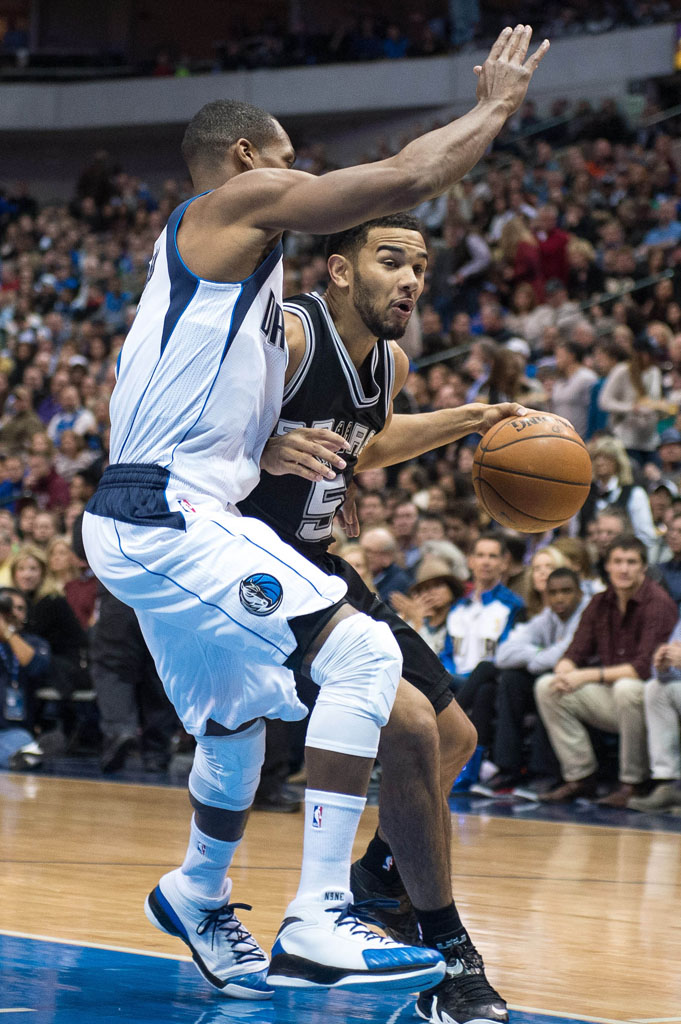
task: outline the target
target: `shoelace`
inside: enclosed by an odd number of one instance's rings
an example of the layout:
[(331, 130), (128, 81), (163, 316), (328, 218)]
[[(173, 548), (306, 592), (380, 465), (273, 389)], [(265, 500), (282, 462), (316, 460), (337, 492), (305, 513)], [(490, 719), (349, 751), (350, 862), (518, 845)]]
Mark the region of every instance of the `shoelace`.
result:
[(490, 1002), (497, 999), (500, 1004), (504, 1002), (487, 980), (484, 971), (484, 962), (481, 955), (470, 942), (464, 942), (457, 946), (453, 946), (447, 962), (459, 961), (463, 966), (465, 972), (458, 974), (446, 974), (442, 984), (453, 983), (458, 993), (467, 999), (476, 1000), (486, 999)]
[(201, 908), (201, 912), (207, 915), (196, 928), (197, 935), (203, 935), (210, 932), (212, 950), (217, 939), (221, 937), (217, 933), (224, 933), (224, 938), (229, 944), (235, 957), (236, 963), (243, 963), (253, 961), (264, 961), (264, 956), (256, 941), (235, 915), (234, 910), (239, 909), (252, 910), (252, 905), (237, 903), (228, 903), (214, 909)]
[(351, 934), (382, 943), (389, 943), (393, 945), (392, 941), (366, 927), (365, 922), (371, 922), (380, 926), (380, 922), (371, 915), (370, 910), (380, 908), (391, 909), (398, 905), (397, 901), (390, 899), (370, 899), (353, 904), (349, 904), (345, 907), (335, 907), (327, 908), (326, 912), (336, 914), (336, 926), (349, 927)]

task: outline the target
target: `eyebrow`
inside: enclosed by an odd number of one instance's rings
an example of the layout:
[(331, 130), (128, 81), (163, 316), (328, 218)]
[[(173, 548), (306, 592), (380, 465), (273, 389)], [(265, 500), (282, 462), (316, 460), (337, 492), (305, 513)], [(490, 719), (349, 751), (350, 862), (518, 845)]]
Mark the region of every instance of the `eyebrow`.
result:
[[(380, 245), (377, 250), (377, 253), (386, 250), (404, 256), (405, 254), (405, 250), (402, 246), (391, 245), (386, 243)], [(425, 251), (419, 251), (417, 254), (418, 257), (427, 261), (428, 259), (428, 253)]]

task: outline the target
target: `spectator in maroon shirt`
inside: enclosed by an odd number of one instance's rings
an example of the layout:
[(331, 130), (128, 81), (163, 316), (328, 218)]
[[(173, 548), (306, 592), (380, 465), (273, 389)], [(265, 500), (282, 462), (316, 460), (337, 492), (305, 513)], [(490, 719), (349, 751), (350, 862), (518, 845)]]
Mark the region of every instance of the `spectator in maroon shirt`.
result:
[(644, 686), (652, 671), (652, 661), (655, 650), (668, 637), (678, 618), (677, 605), (666, 592), (646, 576), (647, 554), (645, 545), (633, 535), (621, 535), (608, 548), (605, 565), (610, 581), (608, 588), (595, 596), (585, 610), (570, 646), (552, 674), (541, 676), (535, 684), (535, 696), (539, 712), (561, 766), (564, 783), (540, 798), (549, 802), (568, 802), (580, 797), (596, 795), (598, 765), (587, 728), (591, 726), (619, 735), (619, 787), (598, 802), (611, 807), (625, 807), (629, 799), (641, 791), (648, 776), (648, 761), (644, 707)]
[(569, 240), (569, 235), (558, 227), (558, 208), (552, 204), (547, 204), (539, 208), (534, 225), (535, 233), (539, 243), (541, 270), (541, 275), (544, 280), (558, 279), (567, 285), (569, 279), (570, 269), (567, 252)]
[(56, 472), (47, 455), (34, 453), (29, 455), (29, 471), (24, 480), (25, 489), (36, 501), (39, 507), (51, 511), (64, 509), (70, 501), (69, 484)]

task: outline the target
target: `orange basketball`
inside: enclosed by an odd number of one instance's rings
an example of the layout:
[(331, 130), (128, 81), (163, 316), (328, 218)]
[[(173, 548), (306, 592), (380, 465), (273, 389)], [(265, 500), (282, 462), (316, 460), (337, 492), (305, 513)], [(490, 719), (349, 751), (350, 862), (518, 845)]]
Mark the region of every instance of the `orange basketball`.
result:
[(502, 525), (524, 533), (544, 532), (564, 524), (581, 508), (589, 492), (592, 478), (591, 460), (582, 439), (568, 423), (548, 413), (503, 419), (483, 436), (475, 452), (472, 475), (475, 491), (479, 501), (492, 518)]

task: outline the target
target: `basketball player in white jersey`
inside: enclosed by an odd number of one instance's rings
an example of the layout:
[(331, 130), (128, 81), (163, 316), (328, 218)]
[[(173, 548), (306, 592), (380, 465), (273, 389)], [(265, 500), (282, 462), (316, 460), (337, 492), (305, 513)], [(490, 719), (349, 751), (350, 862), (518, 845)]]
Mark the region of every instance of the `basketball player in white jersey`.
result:
[[(314, 177), (291, 169), (295, 154), (285, 132), (274, 118), (249, 105), (221, 101), (205, 106), (188, 126), (182, 146), (198, 195), (175, 210), (155, 247), (137, 316), (122, 350), (111, 408), (111, 462), (84, 517), (83, 538), (91, 566), (109, 590), (135, 610), (160, 676), (185, 726), (198, 740), (189, 786), (195, 813), (184, 865), (162, 877), (145, 906), (152, 923), (185, 941), (206, 979), (223, 993), (244, 998), (266, 998), (274, 986), (423, 988), (442, 979), (446, 965), (436, 950), (398, 945), (363, 926), (352, 911), (349, 878), (351, 852), (381, 729), (388, 719), (400, 678), (401, 657), (389, 628), (346, 605), (344, 582), (317, 569), (258, 521), (237, 517), (232, 508), (257, 482), (260, 456), (279, 415), (286, 360), (281, 302), (281, 233), (287, 229), (323, 234), (414, 205), (447, 189), (473, 166), (525, 96), (531, 76), (549, 47), (547, 41), (526, 61), (532, 30), (522, 25), (503, 31), (478, 74), (477, 105), (461, 119), (412, 143), (392, 159)], [(290, 677), (277, 666), (304, 666), (321, 691), (306, 735), (308, 776), (302, 876), (274, 945), (272, 964), (235, 914), (228, 873), (257, 784), (264, 746), (263, 717), (297, 718), (304, 714)], [(310, 447), (309, 478), (327, 473), (314, 460), (317, 455), (341, 470), (344, 440), (322, 431)]]

